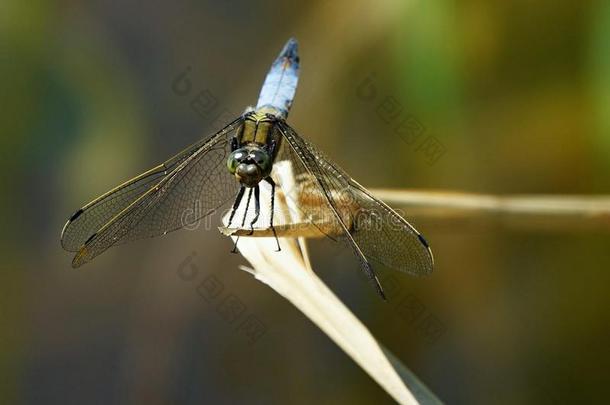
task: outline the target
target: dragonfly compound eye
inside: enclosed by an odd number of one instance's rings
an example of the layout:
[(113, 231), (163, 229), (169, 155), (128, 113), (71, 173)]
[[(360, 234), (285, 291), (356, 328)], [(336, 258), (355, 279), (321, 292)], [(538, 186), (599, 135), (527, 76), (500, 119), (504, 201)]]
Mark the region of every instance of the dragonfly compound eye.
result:
[(247, 152), (242, 149), (237, 149), (239, 150), (236, 150), (230, 154), (227, 161), (227, 165), (228, 169), (231, 174), (235, 174), (235, 172), (238, 166), (243, 160), (247, 158), (248, 155)]
[(270, 156), (266, 151), (256, 149), (251, 151), (250, 150), (249, 159), (257, 165), (261, 170), (264, 176), (269, 175), (272, 167), (272, 160)]

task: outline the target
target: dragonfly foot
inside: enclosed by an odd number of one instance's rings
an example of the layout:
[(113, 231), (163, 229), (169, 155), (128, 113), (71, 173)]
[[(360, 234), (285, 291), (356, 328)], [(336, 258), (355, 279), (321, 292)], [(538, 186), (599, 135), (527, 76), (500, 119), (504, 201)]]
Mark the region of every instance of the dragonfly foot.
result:
[(239, 236), (238, 236), (235, 241), (233, 248), (230, 252), (234, 254), (237, 254), (238, 252), (237, 248), (237, 244), (239, 240)]
[(276, 241), (277, 247), (276, 252), (280, 252), (281, 250), (280, 243), (279, 245), (279, 240), (276, 233), (275, 229), (272, 224), (271, 226), (271, 230), (272, 228), (273, 235)]

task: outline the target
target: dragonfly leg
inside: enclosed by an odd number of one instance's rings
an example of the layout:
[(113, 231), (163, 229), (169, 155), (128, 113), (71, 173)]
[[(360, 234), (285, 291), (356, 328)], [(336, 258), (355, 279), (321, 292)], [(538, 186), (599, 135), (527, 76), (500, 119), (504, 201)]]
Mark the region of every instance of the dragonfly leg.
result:
[[(252, 195), (253, 189), (249, 187), (249, 191), (245, 209), (244, 214), (242, 219), (241, 228), (243, 228), (244, 227), (247, 215), (250, 202)], [(237, 253), (237, 244), (239, 239), (238, 235), (235, 241), (233, 249), (232, 248), (231, 253)]]
[(255, 215), (251, 222), (250, 223), (250, 230), (249, 235), (252, 235), (254, 232), (254, 225), (257, 221), (259, 217), (260, 213), (260, 192), (259, 185), (254, 186), (254, 193), (255, 211)]
[(242, 185), (236, 197), (236, 199), (232, 207), (232, 208), (228, 223), (227, 228), (230, 228), (231, 224), (232, 221), (237, 209), (239, 206), (243, 197), (245, 191), (245, 187), (243, 186)]
[(274, 210), (275, 196), (275, 189), (276, 185), (272, 178), (269, 175), (268, 177), (264, 179), (271, 185), (271, 202), (270, 223), (270, 227), (272, 231), (277, 244), (277, 250), (275, 251), (281, 251), (281, 249), (278, 238), (276, 232), (276, 231), (273, 225)]

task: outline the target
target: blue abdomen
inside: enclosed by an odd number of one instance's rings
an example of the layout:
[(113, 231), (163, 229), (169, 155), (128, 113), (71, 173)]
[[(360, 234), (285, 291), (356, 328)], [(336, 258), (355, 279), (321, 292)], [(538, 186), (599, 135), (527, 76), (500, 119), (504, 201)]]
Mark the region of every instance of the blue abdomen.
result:
[(281, 118), (286, 118), (290, 109), (295, 94), (298, 81), (299, 68), (298, 44), (295, 38), (290, 38), (275, 61), (273, 63), (270, 70), (267, 75), (260, 93), (256, 109), (263, 107), (271, 107), (278, 110), (284, 116)]

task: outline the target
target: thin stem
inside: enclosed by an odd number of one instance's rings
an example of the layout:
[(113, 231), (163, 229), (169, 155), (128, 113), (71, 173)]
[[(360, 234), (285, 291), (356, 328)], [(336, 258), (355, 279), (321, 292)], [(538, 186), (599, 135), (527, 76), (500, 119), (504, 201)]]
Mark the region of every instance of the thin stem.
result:
[(398, 190), (378, 189), (371, 189), (370, 192), (390, 205), (409, 207), (425, 208), (429, 211), (447, 212), (449, 211), (460, 212), (464, 215), (477, 215), (476, 212), (487, 213), (507, 213), (523, 215), (545, 215), (578, 216), (590, 217), (595, 216), (610, 216), (610, 195), (511, 195), (505, 196), (459, 192), (439, 191)]
[(496, 195), (443, 191), (370, 189), (373, 194), (394, 208), (404, 209), (405, 218), (442, 221), (439, 225), (457, 229), (455, 225), (464, 226), (497, 224), (510, 228), (537, 231), (552, 231), (579, 230), (584, 231), (599, 230), (606, 231), (610, 230), (610, 195)]

